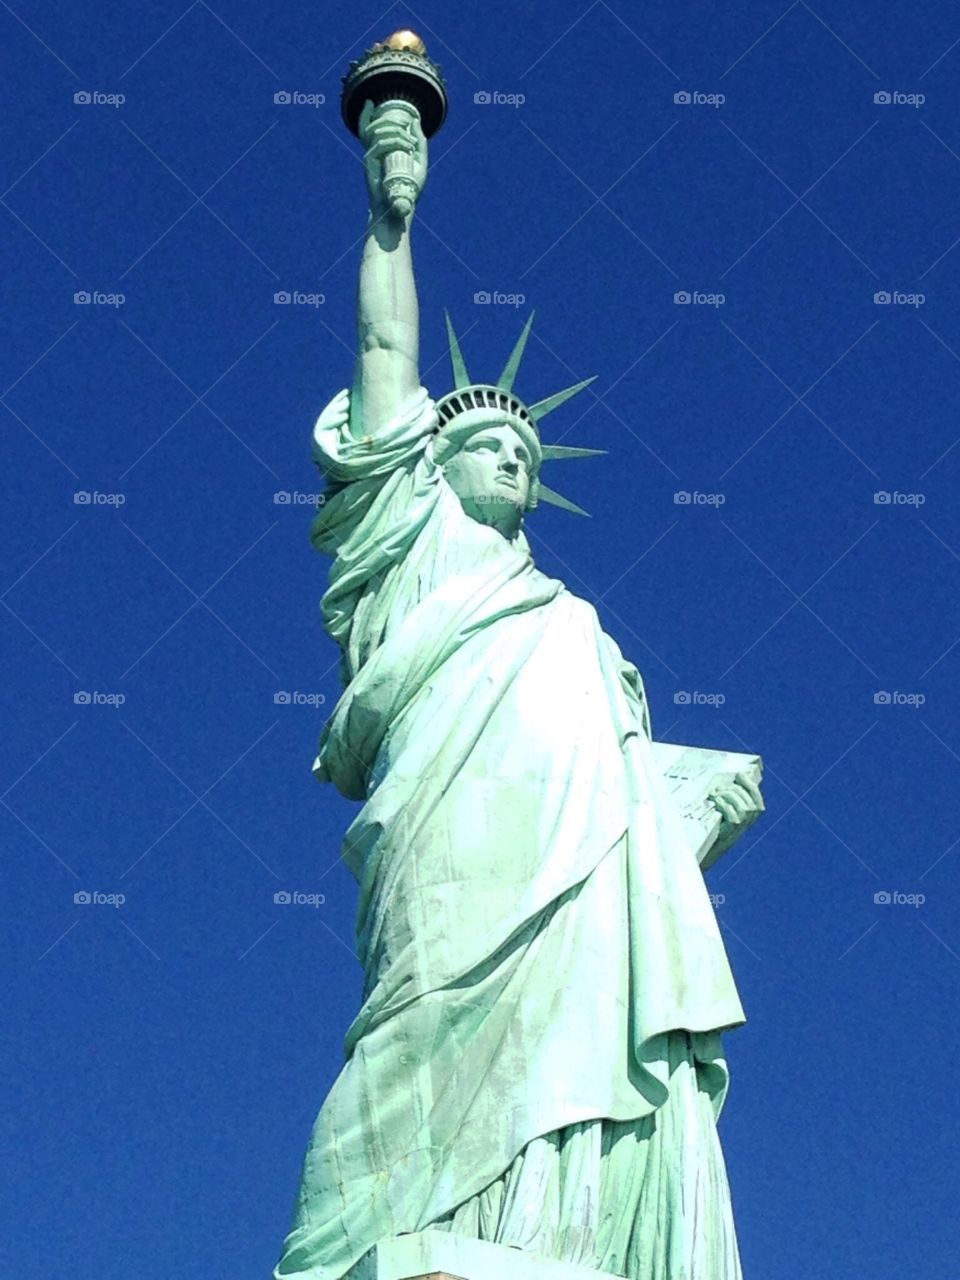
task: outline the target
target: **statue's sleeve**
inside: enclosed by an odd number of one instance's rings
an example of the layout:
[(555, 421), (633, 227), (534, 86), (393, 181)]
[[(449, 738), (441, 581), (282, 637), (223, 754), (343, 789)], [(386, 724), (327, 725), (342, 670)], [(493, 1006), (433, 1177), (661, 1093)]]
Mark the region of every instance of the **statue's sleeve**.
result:
[(652, 740), (652, 725), (649, 704), (643, 680), (638, 668), (623, 655), (615, 640), (604, 631), (603, 635), (613, 662), (620, 684), (632, 712), (648, 740)]
[(326, 489), (320, 499), (310, 538), (317, 549), (334, 555), (355, 532), (384, 488), (396, 489), (406, 476), (411, 476), (436, 428), (437, 418), (433, 401), (422, 385), (385, 427), (370, 435), (357, 435), (350, 431), (350, 393), (345, 388), (332, 398), (318, 417), (312, 436), (313, 461), (326, 479)]

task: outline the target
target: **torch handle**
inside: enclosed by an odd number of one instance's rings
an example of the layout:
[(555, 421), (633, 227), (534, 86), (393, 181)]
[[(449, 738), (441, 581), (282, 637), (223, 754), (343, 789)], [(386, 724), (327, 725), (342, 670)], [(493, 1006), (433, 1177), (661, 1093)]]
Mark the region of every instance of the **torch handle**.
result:
[[(399, 148), (388, 152), (382, 158), (381, 190), (388, 205), (396, 215), (405, 218), (412, 212), (421, 188), (416, 176), (416, 160), (413, 153)], [(414, 123), (419, 123), (419, 113), (415, 105), (403, 99), (394, 99), (379, 105), (378, 115), (381, 107), (387, 107), (396, 121), (396, 112), (406, 115), (412, 133)]]

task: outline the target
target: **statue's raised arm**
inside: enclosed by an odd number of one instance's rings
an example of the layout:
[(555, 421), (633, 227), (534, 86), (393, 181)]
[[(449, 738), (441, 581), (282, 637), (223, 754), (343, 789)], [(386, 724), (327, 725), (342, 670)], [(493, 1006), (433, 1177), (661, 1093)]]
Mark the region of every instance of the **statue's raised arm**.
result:
[(357, 314), (357, 359), (351, 403), (350, 430), (355, 437), (374, 436), (391, 421), (418, 388), (419, 310), (413, 271), (410, 239), (414, 208), (411, 200), (408, 214), (397, 213), (384, 191), (383, 174), (385, 156), (400, 153), (410, 158), (404, 169), (417, 196), (422, 191), (427, 171), (427, 143), (416, 108), (406, 102), (389, 102), (377, 107), (367, 100), (360, 118), (359, 135), (365, 149), (364, 164), (369, 201), (369, 218), (360, 268)]

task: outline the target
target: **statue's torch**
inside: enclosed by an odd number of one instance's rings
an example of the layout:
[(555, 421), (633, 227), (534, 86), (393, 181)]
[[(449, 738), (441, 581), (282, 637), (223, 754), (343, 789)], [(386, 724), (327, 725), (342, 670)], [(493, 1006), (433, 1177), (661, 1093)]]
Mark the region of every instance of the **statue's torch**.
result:
[[(424, 136), (429, 139), (443, 124), (447, 110), (447, 97), (440, 67), (427, 56), (424, 41), (411, 30), (400, 30), (369, 49), (362, 59), (352, 62), (343, 82), (341, 113), (346, 125), (355, 136), (359, 136), (360, 119), (364, 104), (369, 100), (377, 107), (387, 104), (412, 120), (418, 117)], [(404, 218), (411, 212), (419, 193), (413, 174), (413, 156), (399, 148), (383, 156), (382, 191), (391, 209)]]

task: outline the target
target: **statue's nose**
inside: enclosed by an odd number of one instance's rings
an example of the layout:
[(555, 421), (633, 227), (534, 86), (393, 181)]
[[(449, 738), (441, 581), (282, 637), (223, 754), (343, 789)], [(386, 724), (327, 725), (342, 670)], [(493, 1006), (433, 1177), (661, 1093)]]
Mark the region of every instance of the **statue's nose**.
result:
[(516, 474), (519, 468), (519, 464), (517, 459), (513, 457), (506, 457), (501, 460), (501, 468), (512, 475)]

